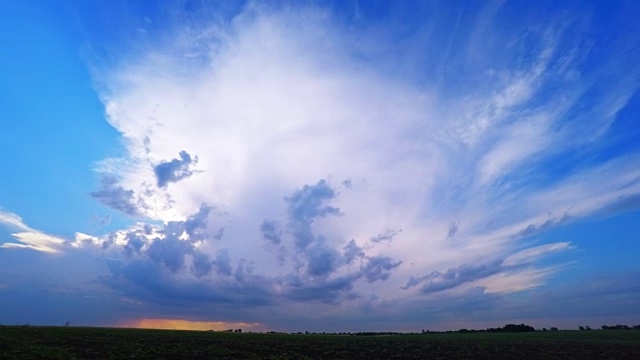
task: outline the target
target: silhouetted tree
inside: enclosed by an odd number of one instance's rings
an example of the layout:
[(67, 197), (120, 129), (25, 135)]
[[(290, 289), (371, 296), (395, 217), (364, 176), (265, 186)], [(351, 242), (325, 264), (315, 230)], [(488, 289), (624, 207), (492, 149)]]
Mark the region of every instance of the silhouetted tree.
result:
[(617, 324), (619, 325), (611, 326), (603, 325), (601, 328), (604, 330), (627, 330), (632, 329), (627, 325), (623, 325)]

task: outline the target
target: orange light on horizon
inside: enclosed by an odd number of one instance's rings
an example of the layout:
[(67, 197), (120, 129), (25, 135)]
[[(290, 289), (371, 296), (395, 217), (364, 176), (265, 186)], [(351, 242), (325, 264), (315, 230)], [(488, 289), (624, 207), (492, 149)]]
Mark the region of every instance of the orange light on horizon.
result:
[(263, 327), (262, 324), (256, 323), (234, 322), (222, 322), (200, 321), (194, 321), (179, 319), (145, 319), (137, 319), (126, 321), (118, 325), (120, 327), (127, 327), (151, 329), (185, 330), (192, 330), (209, 331), (207, 330), (220, 331), (230, 329), (241, 329), (244, 331), (262, 331)]

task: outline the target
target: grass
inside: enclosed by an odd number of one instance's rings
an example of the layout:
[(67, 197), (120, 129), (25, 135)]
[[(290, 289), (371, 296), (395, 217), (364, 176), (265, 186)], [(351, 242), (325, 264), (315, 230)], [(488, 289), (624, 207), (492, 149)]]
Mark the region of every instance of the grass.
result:
[(414, 335), (368, 336), (307, 335), (228, 333), (217, 333), (209, 332), (105, 328), (12, 326), (0, 326), (0, 359), (341, 359), (636, 359), (640, 359), (640, 330), (572, 331), (521, 333), (474, 333), (470, 334), (450, 333)]

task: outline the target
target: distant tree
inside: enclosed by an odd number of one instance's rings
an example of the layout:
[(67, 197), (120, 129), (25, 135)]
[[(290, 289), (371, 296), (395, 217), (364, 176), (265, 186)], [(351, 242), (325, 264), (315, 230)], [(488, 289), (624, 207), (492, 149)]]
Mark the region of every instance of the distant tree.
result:
[(551, 326), (550, 331), (559, 331), (557, 327), (552, 327)]
[(588, 331), (593, 330), (589, 327), (591, 326), (587, 326), (584, 328)]
[(601, 328), (604, 330), (625, 330), (632, 329), (627, 325), (621, 325), (620, 324), (613, 326), (609, 326), (603, 325)]
[(508, 324), (503, 327), (504, 332), (532, 332), (536, 330), (531, 326), (524, 324), (517, 325), (515, 324)]
[(582, 326), (580, 326), (578, 327), (580, 331), (584, 331), (586, 329)]
[(67, 327), (70, 325), (70, 322), (68, 321), (67, 320), (64, 326)]
[(545, 332), (549, 331), (545, 328), (541, 329)]

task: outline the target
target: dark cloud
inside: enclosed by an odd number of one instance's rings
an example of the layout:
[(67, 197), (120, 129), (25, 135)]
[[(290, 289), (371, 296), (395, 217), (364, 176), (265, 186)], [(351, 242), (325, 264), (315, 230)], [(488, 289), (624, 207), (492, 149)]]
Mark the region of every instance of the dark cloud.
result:
[[(209, 273), (214, 265), (207, 255), (199, 253), (194, 244), (208, 239), (207, 226), (208, 216), (212, 208), (204, 203), (198, 212), (189, 217), (184, 221), (172, 221), (159, 228), (155, 229), (149, 225), (145, 225), (142, 229), (132, 229), (124, 234), (125, 241), (124, 250), (126, 254), (130, 256), (134, 254), (140, 255), (165, 266), (174, 273), (182, 269), (185, 263), (187, 255), (194, 255), (193, 272), (197, 277), (201, 277)], [(143, 253), (142, 249), (146, 243), (151, 243)], [(113, 234), (110, 242), (106, 243), (110, 245), (113, 241)], [(183, 238), (186, 233), (187, 237)]]
[(559, 225), (565, 223), (570, 220), (571, 217), (566, 212), (562, 217), (558, 218), (559, 217), (552, 217), (542, 223), (538, 224), (530, 224), (524, 229), (518, 232), (513, 238), (521, 237), (525, 237), (533, 235), (539, 233), (552, 227), (552, 226)]
[(512, 270), (526, 265), (527, 264), (511, 265), (503, 265), (504, 260), (500, 259), (486, 264), (474, 265), (465, 264), (456, 268), (451, 268), (443, 273), (435, 271), (423, 276), (417, 277), (411, 276), (405, 284), (401, 288), (406, 290), (422, 283), (426, 283), (421, 287), (421, 292), (426, 293), (434, 293), (454, 288), (464, 283), (467, 283), (486, 278), (495, 274)]
[(216, 257), (214, 264), (215, 269), (217, 274), (227, 276), (231, 276), (233, 269), (231, 262), (231, 258), (228, 249), (223, 249), (217, 252)]
[(289, 204), (289, 213), (292, 218), (301, 221), (311, 221), (317, 217), (322, 217), (328, 215), (340, 215), (340, 209), (323, 204), (326, 202), (333, 199), (337, 196), (336, 192), (329, 186), (325, 180), (320, 180), (314, 185), (304, 185), (302, 189), (295, 191), (290, 197), (285, 197), (285, 201)]
[(448, 233), (447, 235), (447, 239), (450, 239), (454, 237), (458, 230), (458, 222), (452, 222), (449, 227)]
[(359, 274), (352, 274), (335, 278), (330, 280), (324, 279), (313, 282), (308, 281), (308, 279), (301, 279), (298, 275), (293, 275), (286, 278), (284, 284), (287, 290), (283, 295), (290, 300), (307, 302), (314, 301), (331, 304), (337, 304), (347, 299), (352, 299), (357, 297), (358, 295), (352, 292), (353, 284), (361, 275)]
[(325, 180), (320, 180), (314, 185), (304, 185), (300, 190), (296, 190), (292, 195), (284, 198), (288, 205), (289, 228), (295, 239), (295, 244), (299, 249), (303, 249), (310, 245), (315, 239), (312, 228), (312, 224), (315, 218), (320, 217), (324, 217), (329, 215), (340, 216), (341, 212), (338, 208), (327, 205), (325, 203), (335, 198), (337, 194), (327, 183)]
[(342, 180), (342, 184), (345, 188), (350, 189), (351, 189), (353, 185), (352, 180), (348, 179), (347, 179), (343, 181)]
[(392, 258), (384, 256), (376, 256), (374, 257), (369, 257), (367, 262), (364, 266), (362, 270), (365, 277), (369, 283), (371, 283), (379, 280), (383, 281), (387, 279), (390, 275), (390, 271), (395, 268), (401, 265), (402, 261), (394, 261)]
[[(306, 185), (284, 198), (287, 205), (287, 221), (286, 234), (279, 222), (265, 220), (258, 228), (271, 248), (277, 249), (281, 265), (287, 252), (283, 243), (290, 238), (295, 245), (295, 252), (289, 254), (296, 265), (292, 273), (271, 277), (254, 273), (253, 264), (243, 259), (238, 259), (234, 262), (228, 250), (220, 249), (214, 254), (205, 252), (202, 243), (222, 236), (223, 228), (212, 234), (208, 221), (212, 208), (203, 203), (199, 211), (183, 221), (171, 221), (162, 226), (148, 226), (131, 230), (125, 234), (124, 257), (110, 266), (113, 275), (106, 280), (110, 286), (124, 292), (155, 302), (171, 299), (183, 299), (187, 301), (207, 300), (216, 303), (230, 304), (235, 303), (266, 304), (279, 300), (306, 301), (334, 304), (360, 296), (353, 291), (354, 282), (364, 278), (369, 283), (386, 280), (393, 269), (402, 263), (385, 256), (370, 256), (352, 240), (341, 249), (334, 248), (331, 241), (320, 234), (315, 234), (312, 226), (315, 218), (341, 215), (340, 209), (327, 204), (338, 195), (323, 179), (312, 185)], [(345, 275), (335, 276), (340, 268), (358, 259), (362, 260), (361, 266)], [(389, 230), (379, 236), (389, 242), (400, 230)], [(202, 293), (195, 293), (196, 284), (203, 286)], [(192, 274), (191, 278), (182, 273), (186, 268)]]
[(348, 264), (352, 263), (355, 259), (359, 258), (363, 258), (365, 255), (363, 249), (356, 244), (354, 239), (353, 239), (349, 241), (349, 243), (344, 247), (343, 248), (344, 252), (343, 253), (343, 257), (346, 263)]
[(419, 277), (410, 276), (410, 277), (405, 285), (401, 287), (401, 288), (405, 290), (415, 286), (423, 282), (424, 281), (429, 280), (435, 278), (441, 274), (438, 272), (432, 272), (432, 273)]
[(195, 252), (193, 259), (193, 266), (192, 270), (194, 275), (199, 278), (208, 275), (211, 271), (213, 267), (213, 261), (209, 257), (209, 256), (200, 252)]
[(170, 161), (163, 161), (154, 166), (154, 172), (156, 176), (158, 187), (165, 187), (168, 183), (177, 182), (194, 174), (190, 167), (198, 162), (198, 157), (192, 158), (186, 151), (182, 151), (179, 153), (180, 159), (173, 159)]
[(275, 221), (271, 221), (265, 220), (260, 226), (260, 231), (264, 239), (274, 244), (280, 244), (282, 236), (282, 231), (279, 223)]
[(307, 269), (308, 275), (315, 276), (327, 275), (334, 272), (338, 266), (338, 261), (340, 257), (339, 253), (335, 250), (324, 245), (320, 245), (310, 250), (308, 256)]
[(185, 254), (190, 254), (193, 250), (192, 244), (189, 242), (181, 240), (175, 237), (171, 237), (163, 239), (156, 239), (149, 248), (146, 253), (150, 259), (154, 260), (163, 264), (172, 271), (176, 272), (182, 268), (185, 260)]
[(179, 232), (181, 234), (183, 230), (191, 237), (193, 241), (197, 241), (202, 240), (208, 237), (207, 228), (207, 221), (210, 213), (213, 208), (206, 204), (202, 204), (198, 212), (187, 218), (187, 220), (183, 222), (169, 222), (165, 230), (168, 230), (175, 234)]
[(140, 215), (140, 207), (144, 208), (144, 204), (140, 200), (136, 200), (133, 190), (126, 190), (119, 184), (116, 178), (107, 176), (102, 178), (101, 183), (101, 188), (95, 192), (91, 192), (90, 196), (107, 206), (125, 213), (132, 216)]
[[(329, 245), (328, 241), (324, 236), (315, 234), (312, 225), (316, 218), (328, 216), (341, 216), (342, 214), (339, 209), (326, 203), (336, 198), (337, 194), (325, 180), (319, 180), (316, 184), (304, 186), (284, 199), (288, 206), (288, 233), (293, 236), (295, 248), (299, 256), (295, 261), (299, 263), (299, 267), (305, 267), (307, 274), (314, 277), (322, 276), (326, 277), (332, 274), (343, 264), (352, 262), (354, 258), (358, 256), (358, 250), (354, 243), (344, 250), (349, 258), (345, 260), (340, 252)], [(261, 228), (264, 236), (273, 239), (281, 239), (277, 224), (264, 222)]]
[(191, 304), (203, 304), (207, 303), (257, 306), (269, 304), (273, 297), (271, 286), (273, 282), (254, 275), (243, 277), (244, 282), (230, 281), (217, 281), (204, 283), (198, 279), (179, 278), (168, 275), (161, 264), (147, 259), (142, 259), (126, 263), (121, 261), (107, 260), (111, 275), (102, 279), (103, 283), (129, 297), (156, 304), (184, 308)]
[(485, 287), (473, 287), (460, 294), (451, 295), (451, 294), (439, 297), (430, 303), (428, 307), (422, 307), (421, 312), (425, 315), (433, 319), (445, 319), (451, 321), (450, 319), (458, 319), (467, 322), (471, 320), (483, 320), (493, 314), (503, 303), (504, 297), (497, 294), (487, 293)]
[(450, 268), (444, 273), (434, 272), (426, 276), (424, 280), (430, 279), (421, 289), (421, 292), (426, 293), (433, 293), (454, 288), (464, 283), (472, 282), (481, 279), (486, 278), (495, 274), (509, 270), (514, 268), (511, 266), (506, 266), (502, 265), (502, 260), (490, 263), (478, 265), (465, 265), (455, 268)]
[(282, 243), (283, 238), (283, 233), (282, 228), (279, 222), (266, 220), (261, 223), (259, 229), (263, 237), (268, 243), (267, 250), (275, 254), (279, 265), (283, 266), (286, 259), (288, 253), (287, 249)]
[(139, 254), (141, 249), (144, 245), (146, 239), (136, 232), (129, 232), (126, 237), (127, 242), (124, 248), (126, 254), (130, 256), (134, 254)]
[(371, 241), (375, 243), (379, 243), (385, 241), (391, 242), (395, 236), (401, 232), (402, 232), (402, 229), (385, 229), (382, 233), (370, 238)]

